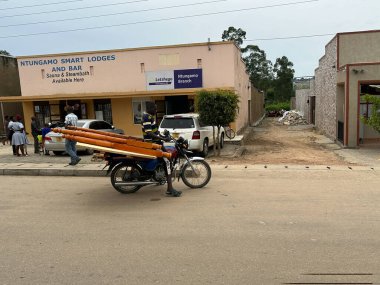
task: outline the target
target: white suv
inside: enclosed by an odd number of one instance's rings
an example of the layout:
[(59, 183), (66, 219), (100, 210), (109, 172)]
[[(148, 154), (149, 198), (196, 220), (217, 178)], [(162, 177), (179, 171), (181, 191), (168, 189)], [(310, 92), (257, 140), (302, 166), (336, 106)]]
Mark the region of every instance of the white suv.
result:
[[(165, 115), (162, 120), (159, 127), (159, 132), (162, 133), (165, 129), (169, 131), (171, 135), (175, 138), (182, 137), (188, 140), (189, 144), (189, 150), (200, 152), (203, 156), (207, 156), (210, 145), (211, 147), (214, 143), (213, 136), (213, 127), (203, 125), (199, 120), (199, 114), (191, 113), (185, 114)], [(221, 128), (220, 135), (220, 145), (223, 149), (224, 141), (224, 130), (225, 129)], [(217, 127), (215, 127), (215, 138), (217, 135)]]

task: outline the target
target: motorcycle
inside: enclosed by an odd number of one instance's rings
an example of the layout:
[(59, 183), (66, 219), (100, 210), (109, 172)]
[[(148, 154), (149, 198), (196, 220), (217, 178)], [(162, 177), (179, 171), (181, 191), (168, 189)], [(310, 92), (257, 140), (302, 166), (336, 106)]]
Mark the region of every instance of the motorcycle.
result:
[(176, 139), (169, 134), (169, 132), (165, 132), (165, 137), (170, 139), (171, 142), (174, 142), (174, 147), (165, 146), (165, 151), (170, 152), (172, 156), (171, 160), (164, 158), (149, 159), (133, 157), (129, 157), (122, 155), (110, 153), (105, 153), (104, 158), (107, 162), (106, 168), (108, 165), (107, 176), (109, 173), (112, 185), (118, 192), (125, 194), (129, 194), (137, 191), (144, 186), (151, 185), (163, 185), (167, 183), (166, 178), (166, 173), (171, 173), (173, 181), (182, 179), (185, 185), (191, 188), (201, 188), (207, 185), (211, 178), (211, 169), (208, 163), (201, 157), (196, 157), (192, 151), (187, 150), (188, 145), (188, 141), (181, 137)]

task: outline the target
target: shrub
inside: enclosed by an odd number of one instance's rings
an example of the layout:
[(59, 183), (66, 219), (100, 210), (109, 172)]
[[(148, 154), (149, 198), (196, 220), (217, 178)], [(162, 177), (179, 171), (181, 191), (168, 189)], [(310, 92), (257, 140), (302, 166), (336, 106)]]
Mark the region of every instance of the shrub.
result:
[(267, 112), (280, 112), (282, 110), (289, 111), (290, 109), (290, 103), (288, 102), (279, 102), (275, 103), (267, 104), (265, 108)]

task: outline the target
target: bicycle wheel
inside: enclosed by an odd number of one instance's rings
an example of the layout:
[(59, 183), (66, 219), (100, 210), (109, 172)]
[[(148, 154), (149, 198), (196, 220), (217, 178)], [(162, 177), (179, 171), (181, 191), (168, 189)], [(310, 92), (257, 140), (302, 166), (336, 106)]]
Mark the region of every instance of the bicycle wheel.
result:
[[(181, 173), (181, 177), (185, 185), (191, 188), (201, 188), (208, 184), (211, 178), (211, 169), (207, 162), (203, 160), (192, 160), (190, 166), (190, 163), (186, 164), (183, 169)], [(195, 173), (193, 170), (194, 167)]]
[(233, 139), (234, 138), (236, 134), (235, 132), (232, 128), (228, 127), (226, 127), (225, 130), (226, 135), (229, 139)]

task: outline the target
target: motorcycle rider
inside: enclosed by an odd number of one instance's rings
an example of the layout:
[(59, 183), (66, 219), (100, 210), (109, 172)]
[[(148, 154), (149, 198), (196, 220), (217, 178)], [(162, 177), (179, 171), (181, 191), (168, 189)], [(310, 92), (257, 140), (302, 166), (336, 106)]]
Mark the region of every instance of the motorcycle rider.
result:
[[(155, 119), (157, 108), (155, 103), (147, 101), (146, 104), (146, 112), (143, 112), (142, 119), (142, 129), (144, 141), (149, 142), (160, 144), (162, 145), (162, 148), (165, 152), (165, 148), (162, 144), (163, 139), (165, 142), (166, 138), (161, 136), (160, 135)], [(177, 197), (181, 196), (182, 192), (174, 189), (172, 183), (172, 174), (170, 170), (170, 167), (166, 167), (166, 171), (165, 171), (167, 183), (167, 189), (166, 194), (173, 197)], [(171, 161), (166, 158), (163, 158), (167, 164), (171, 165)]]

